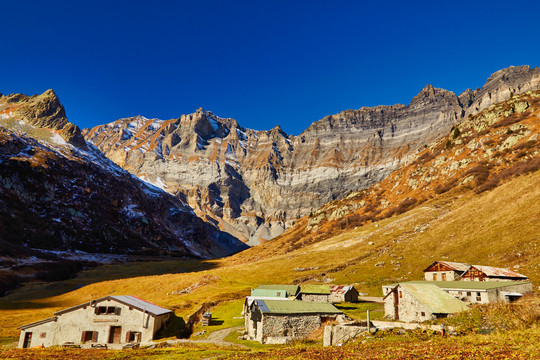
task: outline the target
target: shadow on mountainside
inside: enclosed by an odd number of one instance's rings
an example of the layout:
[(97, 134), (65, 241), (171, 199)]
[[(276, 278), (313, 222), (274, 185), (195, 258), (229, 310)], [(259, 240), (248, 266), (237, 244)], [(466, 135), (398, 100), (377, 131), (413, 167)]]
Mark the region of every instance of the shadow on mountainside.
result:
[[(64, 304), (56, 301), (52, 302), (42, 301), (41, 299), (49, 298), (80, 289), (92, 284), (100, 282), (168, 274), (193, 273), (212, 269), (216, 267), (215, 262), (189, 259), (158, 261), (141, 261), (140, 257), (138, 262), (117, 263), (97, 266), (82, 271), (72, 278), (54, 282), (34, 281), (24, 283), (19, 288), (7, 292), (5, 296), (0, 298), (0, 309), (33, 309), (53, 307), (64, 307), (74, 306), (72, 302)], [(90, 299), (79, 299), (81, 303)], [(114, 295), (123, 295), (118, 292)]]

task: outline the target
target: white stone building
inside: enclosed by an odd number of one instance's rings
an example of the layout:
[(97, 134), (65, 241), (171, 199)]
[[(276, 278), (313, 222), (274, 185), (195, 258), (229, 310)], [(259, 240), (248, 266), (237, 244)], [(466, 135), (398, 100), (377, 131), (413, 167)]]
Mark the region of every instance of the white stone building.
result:
[(18, 347), (23, 348), (42, 346), (47, 347), (57, 345), (79, 346), (89, 348), (99, 345), (105, 345), (109, 348), (120, 349), (128, 344), (132, 345), (151, 342), (154, 338), (156, 332), (166, 324), (172, 315), (171, 311), (133, 296), (108, 296), (56, 312), (53, 317), (19, 327), (21, 331)]
[(267, 300), (255, 299), (251, 304), (248, 311), (245, 314), (245, 328), (247, 336), (249, 339), (258, 341), (263, 344), (271, 344), (286, 343), (293, 339), (305, 337), (317, 329), (326, 322), (334, 321), (343, 322), (348, 318), (339, 310), (329, 303), (318, 302)]
[(410, 322), (421, 322), (438, 318), (446, 317), (451, 314), (466, 310), (467, 306), (463, 302), (448, 294), (433, 284), (423, 283), (400, 283), (395, 285), (387, 294), (384, 298), (385, 317), (391, 320)]

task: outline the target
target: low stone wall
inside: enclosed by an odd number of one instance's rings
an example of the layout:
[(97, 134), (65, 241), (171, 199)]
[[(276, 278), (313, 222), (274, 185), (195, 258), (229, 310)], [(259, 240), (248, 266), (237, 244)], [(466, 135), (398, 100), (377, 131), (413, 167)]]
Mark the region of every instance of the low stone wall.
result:
[(361, 325), (345, 325), (333, 325), (325, 326), (324, 331), (323, 342), (323, 346), (329, 346), (346, 343), (348, 341), (355, 338), (360, 335), (365, 333), (368, 331), (367, 324), (365, 326)]

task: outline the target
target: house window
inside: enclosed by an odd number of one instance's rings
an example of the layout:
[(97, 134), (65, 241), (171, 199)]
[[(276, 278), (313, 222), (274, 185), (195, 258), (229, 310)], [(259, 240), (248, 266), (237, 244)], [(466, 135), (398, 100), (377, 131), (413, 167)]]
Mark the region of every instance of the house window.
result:
[(46, 338), (46, 334), (48, 334), (46, 332), (42, 332), (41, 334), (40, 332), (40, 338)]
[(281, 292), (277, 292), (277, 296), (280, 297), (281, 296)]
[(437, 275), (435, 272), (433, 275), (433, 281), (437, 281)]
[(425, 316), (425, 312), (421, 312), (421, 316), (424, 317)]
[(443, 273), (442, 276), (442, 281), (446, 281), (447, 280), (446, 275), (446, 273)]
[(97, 342), (98, 336), (98, 332), (96, 331), (83, 331), (82, 334), (81, 339), (81, 343), (92, 342)]
[(95, 308), (95, 314), (98, 315), (120, 315), (121, 308), (120, 307), (108, 306), (100, 306)]
[(479, 297), (476, 297), (476, 301), (480, 302), (482, 300), (481, 297), (477, 296)]
[(479, 292), (477, 292), (477, 296), (480, 297), (481, 295), (481, 293)]
[(467, 296), (471, 296), (473, 294), (471, 292), (467, 292)]
[(399, 291), (399, 298), (402, 298), (402, 291)]
[(141, 342), (141, 332), (133, 331), (128, 331), (126, 334), (126, 342), (129, 343), (137, 343)]

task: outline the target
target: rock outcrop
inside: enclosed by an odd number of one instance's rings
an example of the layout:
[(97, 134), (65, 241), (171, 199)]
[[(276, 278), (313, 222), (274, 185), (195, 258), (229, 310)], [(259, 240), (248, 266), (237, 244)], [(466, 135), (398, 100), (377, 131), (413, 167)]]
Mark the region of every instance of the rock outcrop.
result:
[(521, 66), (501, 70), (492, 75), (481, 89), (466, 91), (458, 96), (451, 92), (428, 85), (407, 105), (380, 106), (343, 111), (315, 122), (297, 137), (288, 135), (278, 126), (268, 131), (257, 131), (243, 128), (233, 119), (220, 118), (200, 108), (194, 113), (167, 121), (137, 117), (123, 119), (83, 131), (84, 136), (123, 168), (186, 200), (200, 216), (219, 225), (225, 231), (252, 244), (277, 236), (301, 217), (307, 215), (325, 203), (378, 182), (436, 138), (448, 132), (453, 125), (495, 103), (525, 91), (537, 89), (540, 83), (540, 69)]

